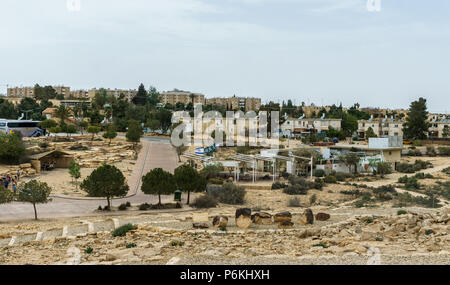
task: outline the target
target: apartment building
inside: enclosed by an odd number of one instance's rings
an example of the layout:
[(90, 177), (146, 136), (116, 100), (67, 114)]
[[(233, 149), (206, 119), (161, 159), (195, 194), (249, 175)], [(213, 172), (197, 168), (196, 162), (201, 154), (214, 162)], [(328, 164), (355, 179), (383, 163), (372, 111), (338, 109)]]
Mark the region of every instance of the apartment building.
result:
[(34, 87), (16, 87), (12, 88), (8, 88), (7, 91), (7, 96), (11, 98), (33, 98), (34, 96)]
[(284, 134), (289, 131), (292, 134), (296, 134), (319, 133), (323, 131), (328, 131), (331, 127), (336, 130), (341, 130), (341, 125), (342, 119), (337, 119), (325, 118), (325, 115), (320, 118), (307, 118), (303, 116), (297, 119), (291, 118), (287, 118), (281, 126), (281, 130)]
[(65, 98), (69, 97), (71, 93), (70, 91), (70, 87), (62, 86), (52, 86), (56, 93), (56, 94), (61, 95), (65, 96), (63, 97)]
[[(13, 98), (34, 98), (34, 87), (15, 87), (13, 88), (8, 88), (7, 91), (7, 96)], [(70, 91), (70, 87), (62, 86), (52, 86), (55, 91), (55, 93), (59, 95), (64, 95), (62, 96), (67, 97), (71, 94)]]
[(179, 102), (180, 102), (186, 105), (190, 103), (191, 101), (195, 105), (199, 104), (203, 105), (205, 102), (205, 95), (200, 93), (194, 93), (187, 91), (181, 91), (175, 90), (173, 91), (167, 91), (160, 93), (160, 102), (164, 105), (168, 104), (175, 105)]
[(366, 132), (371, 128), (378, 137), (397, 137), (395, 136), (403, 137), (403, 121), (395, 120), (392, 115), (389, 119), (386, 115), (384, 118), (380, 118), (374, 119), (373, 114), (369, 120), (358, 120), (358, 128), (357, 133), (360, 138), (366, 138)]
[(450, 119), (446, 118), (446, 116), (444, 116), (440, 118), (438, 116), (434, 116), (430, 123), (431, 125), (429, 129), (429, 136), (435, 138), (450, 138), (450, 133), (449, 135), (450, 129)]
[(84, 90), (75, 90), (70, 92), (70, 96), (69, 96), (70, 98), (83, 99), (88, 99), (90, 98), (88, 94), (88, 91)]
[[(120, 94), (124, 94), (128, 101), (130, 101), (136, 96), (137, 92), (137, 90), (133, 89), (125, 90), (127, 89), (111, 89), (107, 88), (109, 89), (104, 89), (106, 92), (107, 96), (113, 96), (117, 98), (119, 98)], [(95, 88), (88, 90), (88, 98), (94, 98), (96, 93), (100, 91), (100, 89)]]
[(206, 105), (217, 105), (226, 107), (229, 110), (236, 110), (238, 109), (246, 111), (244, 112), (251, 111), (257, 111), (260, 109), (261, 103), (261, 99), (259, 98), (252, 98), (240, 97), (232, 96), (234, 97), (224, 98), (207, 98), (206, 101)]

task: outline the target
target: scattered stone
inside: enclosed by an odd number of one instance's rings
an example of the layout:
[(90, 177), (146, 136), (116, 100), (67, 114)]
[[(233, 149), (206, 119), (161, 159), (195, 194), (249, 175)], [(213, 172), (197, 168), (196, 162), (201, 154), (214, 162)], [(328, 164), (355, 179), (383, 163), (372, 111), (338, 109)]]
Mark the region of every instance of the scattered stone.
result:
[(295, 224), (289, 221), (283, 221), (278, 223), (278, 228), (283, 229), (289, 229), (293, 228), (294, 225)]
[(274, 222), (276, 223), (287, 222), (291, 222), (292, 218), (292, 214), (289, 212), (282, 212), (274, 215)]
[(298, 224), (302, 225), (313, 224), (314, 221), (314, 217), (313, 213), (311, 209), (306, 209), (304, 213), (300, 217), (297, 221)]
[(236, 217), (236, 225), (240, 228), (249, 228), (252, 222), (251, 217), (251, 209), (247, 208), (241, 208), (236, 210), (235, 219)]
[(208, 222), (209, 220), (209, 218), (208, 213), (193, 213), (192, 219), (194, 223), (201, 223)]
[(260, 213), (256, 213), (251, 216), (253, 223), (263, 225), (268, 225), (272, 224), (272, 215), (266, 212), (258, 212)]
[(326, 213), (319, 213), (317, 214), (316, 214), (315, 218), (317, 219), (315, 220), (321, 221), (325, 221), (330, 219), (330, 215)]
[(215, 227), (227, 227), (228, 223), (228, 218), (225, 216), (215, 216), (213, 220), (213, 222), (212, 222)]
[(205, 229), (209, 228), (208, 224), (206, 223), (193, 223), (193, 228), (196, 229)]

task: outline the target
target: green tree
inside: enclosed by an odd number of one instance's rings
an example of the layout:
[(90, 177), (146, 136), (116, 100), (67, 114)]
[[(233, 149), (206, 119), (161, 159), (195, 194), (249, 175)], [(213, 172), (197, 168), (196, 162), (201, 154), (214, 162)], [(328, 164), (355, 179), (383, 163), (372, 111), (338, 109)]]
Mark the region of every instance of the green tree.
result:
[(159, 102), (160, 104), (160, 95), (156, 88), (152, 86), (150, 86), (148, 93), (148, 103), (151, 107), (155, 107)]
[(92, 125), (88, 127), (87, 130), (88, 133), (92, 134), (92, 136), (91, 140), (93, 141), (96, 134), (98, 134), (100, 132), (101, 128), (97, 126), (92, 126)]
[(366, 138), (369, 139), (367, 138), (372, 138), (377, 137), (377, 136), (372, 128), (373, 127), (369, 127), (366, 132), (365, 135)]
[(6, 100), (0, 98), (0, 118), (11, 119), (17, 119), (19, 115), (19, 113), (14, 104)]
[(71, 124), (63, 124), (61, 127), (62, 131), (67, 134), (68, 137), (71, 134), (77, 133), (77, 131), (78, 131), (76, 126)]
[(76, 189), (78, 192), (78, 180), (81, 176), (81, 169), (79, 165), (79, 164), (74, 161), (71, 161), (69, 169), (69, 173), (73, 180), (74, 178), (75, 180)]
[(70, 115), (70, 110), (63, 105), (60, 105), (55, 112), (55, 115), (61, 120), (60, 124), (62, 124)]
[(24, 114), (25, 115), (25, 119), (40, 119), (42, 116), (42, 112), (41, 107), (33, 98), (27, 97), (21, 100), (17, 107), (18, 110), (20, 114)]
[(5, 204), (13, 201), (13, 193), (8, 189), (7, 189), (1, 185), (0, 186), (0, 204)]
[(18, 162), (21, 157), (26, 154), (26, 150), (21, 139), (19, 135), (15, 134), (4, 134), (0, 133), (0, 161), (8, 163), (13, 163)]
[(190, 192), (201, 192), (205, 191), (204, 186), (207, 184), (202, 181), (206, 179), (200, 175), (195, 169), (190, 166), (186, 165), (181, 165), (175, 169), (174, 174), (174, 178), (177, 185), (179, 189), (188, 194), (187, 199), (187, 203), (189, 206), (190, 198)]
[(117, 133), (114, 126), (112, 125), (110, 125), (107, 130), (103, 135), (103, 136), (105, 139), (109, 139), (109, 145), (111, 144), (112, 138), (113, 140), (116, 136), (117, 138)]
[(347, 137), (351, 137), (353, 134), (358, 128), (358, 121), (356, 117), (350, 114), (345, 113), (342, 115), (342, 119), (341, 126), (342, 124), (342, 129)]
[(224, 169), (222, 165), (206, 165), (199, 173), (207, 179), (210, 179), (218, 177), (220, 173)]
[(158, 195), (159, 201), (160, 206), (161, 204), (161, 195), (168, 195), (173, 194), (176, 189), (176, 183), (172, 174), (166, 171), (161, 168), (155, 168), (142, 177), (142, 184), (141, 189), (143, 193), (147, 194), (151, 194)]
[(357, 167), (359, 163), (360, 159), (358, 155), (356, 153), (352, 152), (348, 152), (348, 153), (342, 155), (338, 158), (348, 167), (349, 167), (349, 172), (351, 173), (352, 166), (354, 166), (354, 173), (357, 173)]
[(450, 127), (447, 125), (445, 125), (443, 129), (442, 135), (445, 139), (446, 138), (450, 135)]
[(31, 180), (31, 181), (21, 184), (18, 189), (19, 191), (18, 199), (19, 201), (31, 203), (33, 206), (36, 221), (38, 219), (37, 214), (36, 204), (42, 204), (50, 202), (49, 196), (52, 190), (50, 186), (46, 183), (35, 180)]
[(163, 133), (166, 133), (169, 129), (172, 123), (172, 113), (170, 110), (164, 109), (159, 109), (156, 114), (156, 118), (158, 119), (160, 123), (160, 127)]
[(405, 124), (403, 126), (403, 131), (405, 138), (414, 140), (421, 139), (426, 139), (428, 131), (430, 124), (427, 120), (428, 114), (427, 110), (426, 99), (421, 97), (417, 101), (413, 101), (410, 106), (408, 114), (406, 120)]
[(62, 128), (59, 126), (54, 126), (56, 127), (52, 127), (46, 131), (50, 132), (48, 133), (59, 134), (57, 133), (62, 133)]
[(128, 123), (128, 131), (127, 129), (126, 137), (128, 141), (133, 142), (133, 149), (140, 140), (141, 136), (143, 135), (143, 131), (141, 126), (138, 121), (134, 120), (129, 120)]
[(136, 95), (132, 100), (133, 104), (142, 106), (146, 105), (148, 98), (147, 99), (148, 94), (143, 84), (141, 83), (139, 87)]
[(83, 121), (79, 121), (78, 123), (77, 121), (77, 126), (78, 126), (80, 130), (82, 135), (83, 135), (83, 133), (87, 128), (89, 124), (87, 123), (89, 122)]
[(156, 119), (150, 119), (146, 122), (145, 126), (149, 128), (150, 130), (154, 131), (159, 129), (161, 124), (160, 125), (160, 121)]
[(57, 126), (57, 122), (51, 119), (47, 119), (45, 120), (40, 122), (39, 125), (41, 128), (45, 129), (49, 129)]
[(129, 190), (129, 186), (126, 184), (124, 176), (120, 170), (114, 166), (106, 164), (103, 165), (94, 170), (80, 185), (81, 189), (87, 192), (89, 197), (105, 197), (107, 200), (108, 209), (111, 209), (111, 199), (115, 197), (123, 197), (127, 194)]

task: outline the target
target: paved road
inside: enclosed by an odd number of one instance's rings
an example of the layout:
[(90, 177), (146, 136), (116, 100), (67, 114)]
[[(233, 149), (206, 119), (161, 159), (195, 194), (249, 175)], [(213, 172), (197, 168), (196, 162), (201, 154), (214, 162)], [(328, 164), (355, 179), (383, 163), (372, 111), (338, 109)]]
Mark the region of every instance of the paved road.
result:
[[(168, 139), (160, 138), (143, 137), (141, 140), (143, 148), (140, 152), (132, 173), (128, 179), (130, 190), (129, 194), (137, 193), (132, 197), (114, 200), (112, 205), (116, 206), (128, 201), (134, 204), (146, 203), (157, 203), (159, 197), (151, 195), (146, 195), (140, 191), (141, 177), (147, 173), (151, 169), (160, 167), (171, 172), (177, 167), (177, 157)], [(54, 198), (50, 203), (37, 205), (38, 218), (70, 217), (99, 215), (93, 212), (99, 205), (106, 206), (106, 200), (85, 200), (73, 199)], [(31, 219), (35, 216), (32, 205), (27, 203), (13, 202), (14, 203), (0, 205), (0, 221)], [(173, 196), (164, 196), (163, 199), (167, 201), (172, 201)]]

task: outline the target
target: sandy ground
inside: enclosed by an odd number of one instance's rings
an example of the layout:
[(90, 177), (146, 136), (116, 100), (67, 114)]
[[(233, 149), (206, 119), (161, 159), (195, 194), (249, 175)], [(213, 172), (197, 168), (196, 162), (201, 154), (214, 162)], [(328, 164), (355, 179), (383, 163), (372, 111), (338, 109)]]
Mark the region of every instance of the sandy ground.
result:
[[(78, 187), (78, 191), (75, 182), (70, 175), (68, 169), (59, 168), (49, 171), (44, 171), (40, 173), (34, 177), (27, 177), (22, 179), (21, 182), (25, 182), (34, 179), (39, 179), (40, 181), (48, 183), (49, 186), (52, 187), (52, 195), (64, 195), (76, 197), (85, 197), (86, 193)], [(130, 160), (125, 160), (120, 162), (112, 164), (120, 169), (125, 177), (128, 177), (131, 173), (133, 169), (134, 161)], [(81, 168), (81, 178), (78, 179), (78, 185), (87, 177), (90, 175), (95, 168)]]

